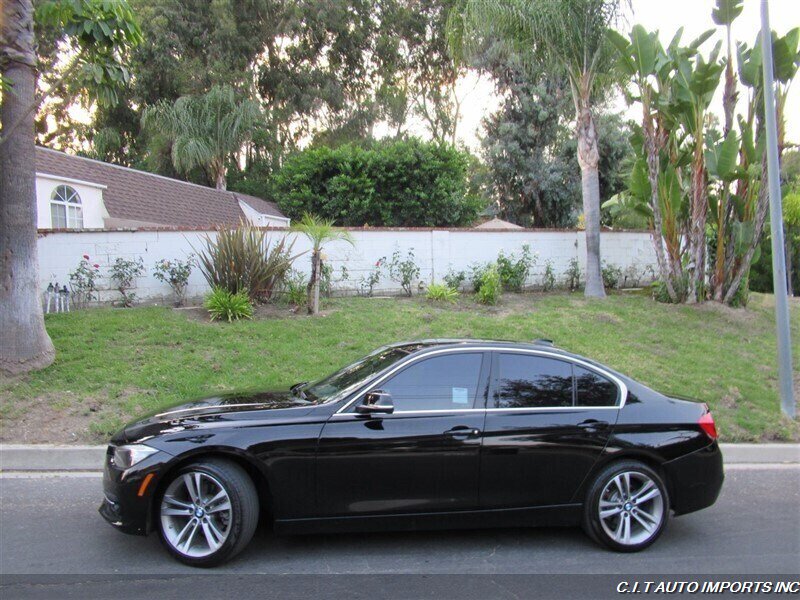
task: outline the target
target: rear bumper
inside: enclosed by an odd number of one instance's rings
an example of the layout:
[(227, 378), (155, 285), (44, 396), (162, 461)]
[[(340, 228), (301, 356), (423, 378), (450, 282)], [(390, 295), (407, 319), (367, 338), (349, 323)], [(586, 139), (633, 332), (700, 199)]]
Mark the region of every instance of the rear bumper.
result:
[(721, 490), (724, 479), (724, 473), (722, 456), (718, 443), (715, 441), (709, 446), (663, 464), (668, 480), (672, 507), (676, 515), (690, 513), (713, 505), (716, 501)]

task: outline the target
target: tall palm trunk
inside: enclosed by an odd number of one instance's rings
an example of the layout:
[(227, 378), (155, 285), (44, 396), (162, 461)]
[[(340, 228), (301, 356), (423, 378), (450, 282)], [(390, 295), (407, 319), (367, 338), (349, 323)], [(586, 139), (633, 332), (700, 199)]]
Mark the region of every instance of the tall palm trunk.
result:
[(312, 253), (312, 264), (311, 275), (307, 289), (307, 300), (308, 314), (316, 315), (319, 311), (319, 283), (321, 272), (321, 249), (315, 248)]
[(587, 254), (585, 296), (590, 297), (604, 298), (605, 294), (601, 271), (600, 244), (600, 202), (599, 179), (599, 153), (597, 136), (590, 103), (587, 98), (580, 103), (577, 113), (577, 157), (581, 169), (582, 181), (582, 190), (585, 225), (585, 237)]
[[(33, 24), (33, 9), (31, 0), (3, 0), (0, 4), (0, 72), (12, 87), (3, 93), (0, 119), (8, 137), (0, 149), (0, 330), (3, 342), (0, 346), (0, 370), (12, 373), (19, 373), (46, 367), (54, 361), (55, 350), (45, 328), (39, 290), (36, 227), (34, 117), (29, 108), (34, 101), (35, 87), (35, 63)], [(9, 125), (18, 121), (19, 125), (9, 132)]]
[[(707, 180), (704, 155), (704, 142), (702, 136), (698, 134), (693, 154), (691, 177), (691, 193), (690, 206), (691, 222), (689, 232), (689, 239), (692, 281), (690, 281), (687, 299), (688, 303), (704, 302), (705, 298), (705, 278), (706, 244), (705, 233), (708, 209), (707, 186)], [(696, 132), (702, 132), (703, 122), (702, 112), (698, 111), (696, 127)]]

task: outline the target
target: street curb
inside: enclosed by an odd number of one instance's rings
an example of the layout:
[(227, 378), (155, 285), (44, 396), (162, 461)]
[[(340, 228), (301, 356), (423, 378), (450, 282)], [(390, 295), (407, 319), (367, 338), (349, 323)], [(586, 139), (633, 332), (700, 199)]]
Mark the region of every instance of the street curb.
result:
[[(0, 444), (0, 471), (102, 471), (107, 446), (101, 446)], [(765, 443), (767, 444), (721, 444), (722, 453), (726, 464), (791, 464), (800, 463), (800, 444)]]

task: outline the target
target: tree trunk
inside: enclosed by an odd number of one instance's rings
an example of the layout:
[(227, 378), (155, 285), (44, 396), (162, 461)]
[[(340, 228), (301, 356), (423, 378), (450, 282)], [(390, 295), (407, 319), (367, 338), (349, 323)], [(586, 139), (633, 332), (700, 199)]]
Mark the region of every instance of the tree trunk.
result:
[(35, 97), (35, 62), (33, 24), (33, 9), (31, 0), (2, 0), (0, 26), (0, 71), (12, 88), (4, 92), (0, 115), (4, 132), (13, 123), (22, 120), (0, 148), (0, 330), (3, 340), (0, 350), (0, 370), (11, 373), (20, 373), (46, 367), (54, 361), (55, 350), (45, 328), (38, 279), (37, 222), (35, 187), (34, 114), (28, 110)]
[(596, 131), (590, 106), (588, 101), (583, 101), (577, 115), (577, 155), (582, 177), (582, 190), (585, 224), (585, 237), (587, 254), (585, 296), (590, 297), (605, 298), (601, 269), (600, 244), (600, 218), (599, 163), (599, 154)]
[(220, 167), (215, 169), (215, 186), (217, 190), (226, 190), (226, 175), (224, 167)]
[(753, 240), (739, 263), (734, 270), (730, 284), (723, 298), (724, 304), (730, 304), (737, 292), (742, 282), (749, 275), (752, 259), (760, 242), (769, 206), (769, 198), (767, 180), (767, 163), (766, 152), (762, 152), (761, 180), (758, 192), (756, 211), (754, 218), (754, 225)]
[(659, 145), (656, 132), (650, 112), (649, 98), (643, 98), (645, 148), (649, 182), (651, 187), (650, 206), (653, 213), (653, 226), (652, 239), (661, 277), (672, 302), (677, 303), (678, 297), (673, 282), (673, 274), (671, 266), (665, 255), (663, 237), (664, 233), (663, 226), (663, 219), (658, 187), (659, 159)]
[(692, 163), (691, 182), (690, 214), (691, 220), (689, 233), (690, 271), (691, 275), (687, 297), (687, 303), (703, 302), (705, 298), (705, 277), (706, 245), (705, 232), (707, 219), (708, 205), (706, 190), (707, 184), (702, 140), (696, 142)]
[(307, 306), (308, 314), (315, 315), (319, 313), (319, 289), (320, 265), (321, 251), (316, 249), (312, 253), (312, 264), (311, 275), (307, 289)]

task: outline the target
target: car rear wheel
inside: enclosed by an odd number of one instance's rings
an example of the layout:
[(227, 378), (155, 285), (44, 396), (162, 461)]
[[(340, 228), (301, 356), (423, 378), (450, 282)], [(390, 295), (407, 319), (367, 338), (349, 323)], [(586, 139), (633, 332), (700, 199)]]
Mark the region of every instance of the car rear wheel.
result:
[(598, 474), (589, 490), (584, 508), (583, 526), (587, 533), (596, 541), (616, 551), (631, 552), (642, 550), (650, 545), (661, 535), (668, 521), (670, 504), (667, 489), (660, 475), (642, 462), (625, 460), (609, 465)]
[(218, 459), (210, 459), (185, 466), (180, 469), (166, 486), (160, 500), (158, 522), (161, 539), (169, 552), (180, 561), (191, 566), (204, 567), (216, 566), (232, 558), (244, 548), (253, 536), (258, 521), (259, 509), (258, 495), (253, 482), (246, 472), (234, 462)]

